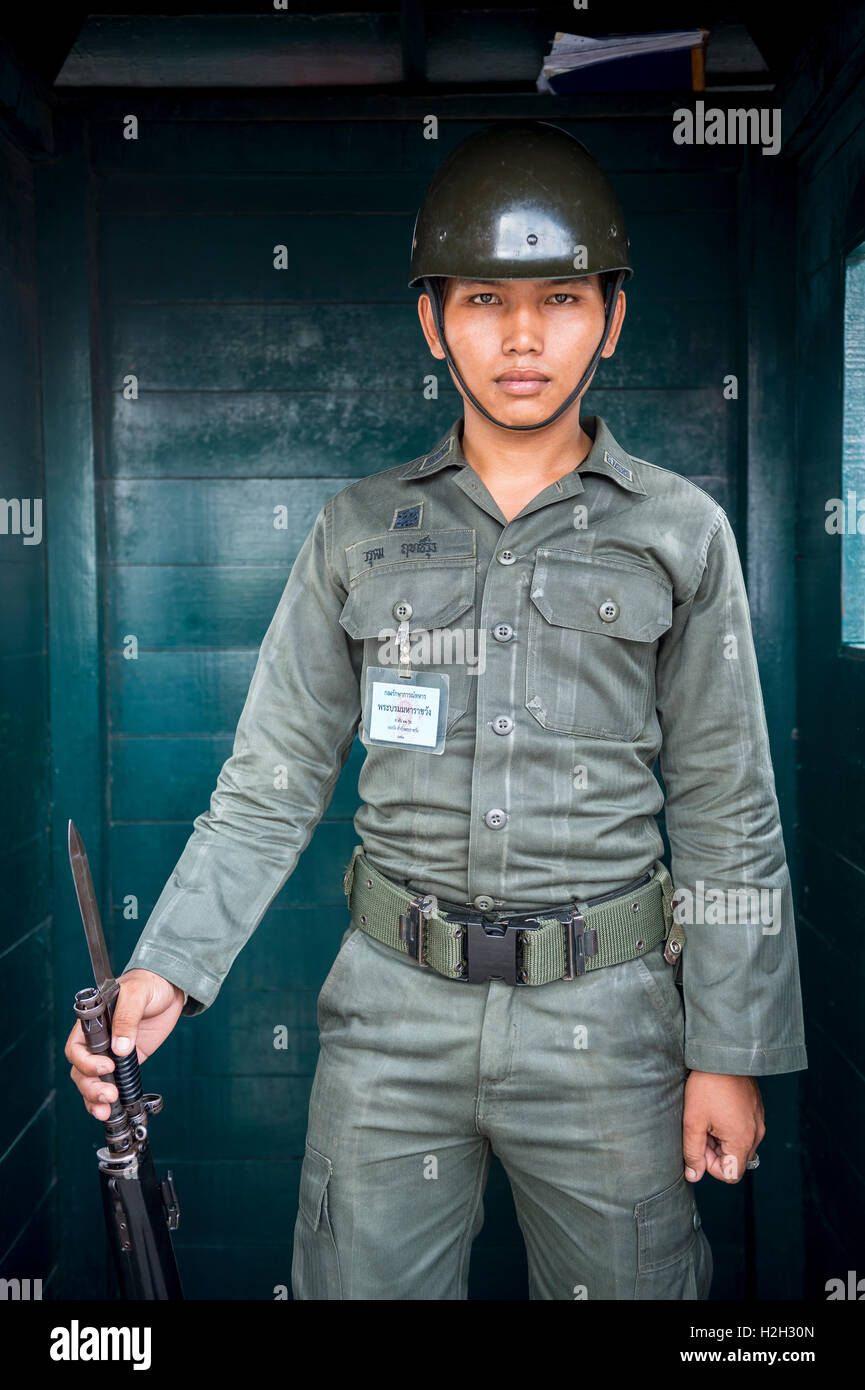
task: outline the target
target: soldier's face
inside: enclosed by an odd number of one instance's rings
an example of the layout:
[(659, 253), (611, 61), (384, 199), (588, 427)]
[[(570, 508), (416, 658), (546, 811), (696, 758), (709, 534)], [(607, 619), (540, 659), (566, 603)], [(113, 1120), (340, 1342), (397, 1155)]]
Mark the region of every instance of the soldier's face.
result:
[[(475, 396), (497, 418), (509, 424), (530, 424), (544, 419), (560, 405), (581, 378), (604, 331), (604, 306), (599, 275), (563, 280), (446, 281), (444, 324), (448, 345), (463, 377)], [(419, 317), (433, 356), (445, 358), (435, 328), (428, 296), (420, 296)], [(625, 310), (625, 295), (620, 292), (611, 330), (602, 357), (613, 355)], [(570, 409), (579, 412), (578, 400)]]

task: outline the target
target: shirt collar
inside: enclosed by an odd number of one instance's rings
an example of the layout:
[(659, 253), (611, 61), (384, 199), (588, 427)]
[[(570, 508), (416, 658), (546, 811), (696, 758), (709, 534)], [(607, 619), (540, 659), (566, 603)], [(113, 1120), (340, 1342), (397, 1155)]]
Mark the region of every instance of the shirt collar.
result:
[[(581, 419), (582, 428), (594, 439), (588, 455), (572, 472), (578, 476), (590, 472), (604, 474), (625, 490), (643, 495), (647, 494), (634, 459), (617, 443), (601, 415), (589, 415)], [(421, 456), (407, 465), (400, 475), (404, 479), (423, 478), (448, 466), (470, 467), (463, 454), (460, 441), (463, 421), (461, 416), (451, 426), (430, 453)]]

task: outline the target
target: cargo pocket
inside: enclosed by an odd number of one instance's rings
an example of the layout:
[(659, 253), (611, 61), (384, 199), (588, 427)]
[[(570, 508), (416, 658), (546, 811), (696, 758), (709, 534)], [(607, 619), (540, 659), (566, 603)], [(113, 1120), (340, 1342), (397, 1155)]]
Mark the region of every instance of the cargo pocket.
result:
[(398, 603), (410, 604), (411, 614), (408, 620), (412, 669), (419, 673), (432, 672), (448, 675), (448, 706), (446, 733), (467, 711), (485, 655), (480, 646), (481, 637), (474, 623), (476, 568), (474, 559), (432, 559), (421, 562), (407, 561), (375, 567), (351, 580), (351, 589), (338, 621), (352, 638), (365, 642), (360, 697), (365, 700), (367, 667), (383, 665), (396, 667), (396, 632), (398, 621), (393, 608)]
[(654, 701), (656, 642), (672, 624), (672, 585), (657, 571), (646, 565), (611, 559), (597, 559), (587, 552), (539, 549), (528, 594), (531, 600), (527, 639), (526, 708), (543, 727), (556, 732), (621, 741), (633, 741), (643, 729)]
[(295, 1299), (326, 1300), (342, 1300), (342, 1288), (337, 1247), (330, 1216), (329, 1191), (333, 1170), (331, 1160), (311, 1146), (307, 1140), (300, 1178), (298, 1214), (295, 1229), (292, 1268), (292, 1288)]
[(638, 1300), (697, 1300), (705, 1295), (698, 1287), (697, 1261), (700, 1220), (692, 1186), (682, 1174), (675, 1183), (655, 1195), (635, 1204), (634, 1215), (637, 1231), (637, 1269), (634, 1298)]

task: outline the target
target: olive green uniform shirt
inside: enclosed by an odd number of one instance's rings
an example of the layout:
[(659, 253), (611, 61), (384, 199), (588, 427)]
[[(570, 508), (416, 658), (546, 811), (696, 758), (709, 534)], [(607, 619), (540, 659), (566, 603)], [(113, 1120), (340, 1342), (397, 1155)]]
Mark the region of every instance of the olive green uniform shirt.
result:
[(353, 482), (325, 503), (298, 555), (262, 644), (231, 754), (127, 965), (156, 971), (188, 992), (185, 1014), (199, 1013), (213, 1002), (231, 965), (294, 868), (327, 806), (360, 724), (366, 668), (379, 664), (406, 604), (414, 669), (444, 672), (450, 680), (444, 752), (368, 743), (360, 775), (355, 829), (375, 867), (414, 891), (433, 892), (446, 902), (523, 911), (604, 894), (639, 878), (664, 851), (656, 815), (664, 807), (675, 889), (691, 901), (682, 960), (687, 1067), (712, 1072), (759, 1076), (807, 1067), (792, 898), (745, 587), (734, 536), (726, 513), (705, 491), (677, 473), (627, 454), (598, 415), (582, 422), (594, 445), (580, 465), (543, 489), (509, 522), (461, 451), (461, 418), (430, 454)]

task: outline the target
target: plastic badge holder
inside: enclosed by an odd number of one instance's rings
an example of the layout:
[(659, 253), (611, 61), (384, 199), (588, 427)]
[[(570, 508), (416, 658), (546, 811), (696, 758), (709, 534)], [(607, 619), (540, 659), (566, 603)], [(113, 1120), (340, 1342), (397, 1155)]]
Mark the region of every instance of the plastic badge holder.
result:
[(399, 676), (394, 667), (378, 667), (367, 669), (362, 736), (364, 742), (421, 752), (440, 754), (444, 751), (449, 685), (449, 675), (415, 670), (406, 676)]

